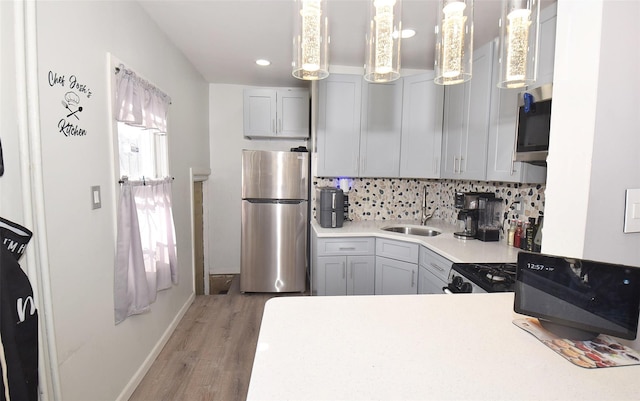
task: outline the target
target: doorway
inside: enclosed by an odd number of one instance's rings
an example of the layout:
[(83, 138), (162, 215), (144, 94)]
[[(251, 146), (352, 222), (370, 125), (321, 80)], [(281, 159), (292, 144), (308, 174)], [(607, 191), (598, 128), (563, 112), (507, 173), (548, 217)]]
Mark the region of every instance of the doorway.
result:
[(194, 275), (195, 295), (205, 295), (205, 271), (204, 248), (204, 220), (203, 197), (203, 181), (193, 181), (193, 225), (194, 231), (193, 235), (194, 241)]

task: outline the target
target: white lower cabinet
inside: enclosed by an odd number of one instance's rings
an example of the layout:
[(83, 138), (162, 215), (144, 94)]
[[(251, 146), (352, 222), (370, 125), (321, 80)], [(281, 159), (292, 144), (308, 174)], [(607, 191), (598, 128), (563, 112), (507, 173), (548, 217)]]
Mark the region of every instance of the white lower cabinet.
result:
[(376, 254), (375, 269), (376, 273), (375, 288), (375, 295), (381, 295), (416, 294), (418, 281), (418, 265), (419, 245), (411, 243), (395, 240), (376, 238)]
[(375, 256), (325, 256), (318, 258), (317, 269), (317, 282), (318, 284), (317, 295), (374, 295), (375, 267)]
[(417, 294), (418, 267), (417, 264), (376, 256), (375, 266), (376, 270), (375, 291), (375, 295), (389, 295), (412, 294)]
[(419, 271), (418, 290), (418, 294), (443, 294), (443, 287), (446, 287), (447, 283), (436, 276), (423, 266), (419, 266)]
[(312, 295), (373, 295), (375, 290), (374, 284), (375, 280), (375, 238), (317, 238), (313, 235), (312, 247)]
[(443, 287), (447, 286), (449, 273), (451, 269), (452, 263), (451, 261), (423, 246), (420, 247), (419, 264), (419, 279), (418, 294), (443, 294)]

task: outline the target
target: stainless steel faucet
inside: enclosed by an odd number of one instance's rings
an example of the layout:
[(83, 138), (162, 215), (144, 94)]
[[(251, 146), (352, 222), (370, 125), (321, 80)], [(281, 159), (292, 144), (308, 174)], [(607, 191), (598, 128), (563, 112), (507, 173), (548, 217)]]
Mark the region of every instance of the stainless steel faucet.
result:
[(426, 184), (423, 188), (422, 205), (422, 212), (421, 225), (425, 225), (428, 219), (429, 219), (433, 216), (433, 212), (427, 214), (427, 191)]

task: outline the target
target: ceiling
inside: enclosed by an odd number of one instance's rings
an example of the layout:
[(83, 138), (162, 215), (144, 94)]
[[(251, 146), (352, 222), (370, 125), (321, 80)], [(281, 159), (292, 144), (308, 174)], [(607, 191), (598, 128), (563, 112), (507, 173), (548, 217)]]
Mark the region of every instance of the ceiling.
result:
[[(293, 0), (138, 0), (143, 8), (209, 83), (227, 83), (252, 86), (307, 86), (308, 82), (295, 79), (291, 76), (293, 17)], [(364, 40), (368, 6), (368, 0), (328, 0), (330, 45), (329, 54), (330, 66), (362, 67), (364, 63), (365, 44)], [(406, 28), (413, 28), (417, 34), (412, 38), (402, 40), (401, 69), (433, 69), (435, 38), (434, 29), (438, 4), (438, 0), (404, 0), (402, 25)], [(498, 20), (500, 16), (501, 0), (476, 0), (474, 8), (474, 48), (483, 45), (498, 35)], [(273, 64), (266, 67), (256, 66), (255, 59), (266, 58)], [(541, 0), (541, 8), (556, 0)]]

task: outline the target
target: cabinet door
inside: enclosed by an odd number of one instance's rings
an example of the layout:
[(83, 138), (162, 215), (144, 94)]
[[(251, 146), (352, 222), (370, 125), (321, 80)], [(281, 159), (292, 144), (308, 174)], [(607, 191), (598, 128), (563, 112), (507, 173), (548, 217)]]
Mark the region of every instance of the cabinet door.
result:
[(277, 122), (276, 120), (277, 136), (285, 138), (290, 138), (305, 139), (309, 137), (309, 108), (310, 104), (309, 99), (309, 92), (305, 89), (281, 89), (277, 91)]
[(540, 16), (539, 47), (538, 52), (539, 56), (538, 63), (538, 72), (536, 82), (536, 87), (544, 84), (553, 82), (554, 61), (555, 53), (556, 23), (556, 13), (557, 3), (554, 3), (541, 11)]
[(473, 78), (464, 85), (468, 85), (468, 92), (465, 104), (466, 125), (463, 132), (459, 179), (485, 180), (486, 176), (487, 145), (489, 125), (489, 119), (494, 43), (490, 42), (475, 51), (473, 58)]
[(461, 148), (465, 118), (464, 114), (467, 84), (450, 85), (445, 88), (444, 99), (444, 107), (443, 128), (442, 149), (441, 178), (459, 178), (460, 170)]
[(375, 269), (375, 295), (382, 295), (417, 294), (417, 281), (418, 277), (416, 264), (390, 259), (384, 257), (376, 256)]
[[(493, 77), (491, 89), (491, 110), (488, 143), (487, 160), (487, 170), (486, 181), (493, 181), (531, 183), (544, 183), (546, 178), (546, 167), (532, 165), (527, 163), (515, 162), (516, 119), (517, 113), (517, 98), (522, 89), (503, 89), (496, 87), (499, 79), (499, 52), (495, 52)], [(498, 43), (496, 38), (495, 43)]]
[(402, 119), (402, 78), (391, 83), (379, 84), (364, 83), (362, 87), (362, 100), (360, 151), (360, 162), (359, 177), (398, 177), (400, 161), (400, 143)]
[(438, 277), (433, 274), (428, 270), (420, 265), (419, 270), (418, 294), (443, 294), (443, 287), (447, 287), (447, 283), (443, 281)]
[(349, 256), (347, 259), (347, 280), (346, 295), (375, 295), (375, 256)]
[(440, 159), (441, 153), (444, 88), (440, 85), (436, 85), (433, 81), (435, 73), (431, 72), (404, 78), (403, 99), (402, 108), (403, 116), (402, 120), (400, 177), (409, 178), (440, 178)]
[(362, 78), (358, 75), (350, 75), (333, 74), (319, 83), (319, 94), (317, 136), (317, 174), (321, 177), (358, 177), (360, 129), (361, 95)]
[(317, 295), (346, 295), (346, 269), (347, 257), (343, 256), (326, 256), (317, 258), (317, 265), (315, 281), (317, 286)]
[(269, 89), (245, 89), (243, 93), (243, 125), (244, 135), (248, 137), (274, 137), (276, 134), (276, 91)]

